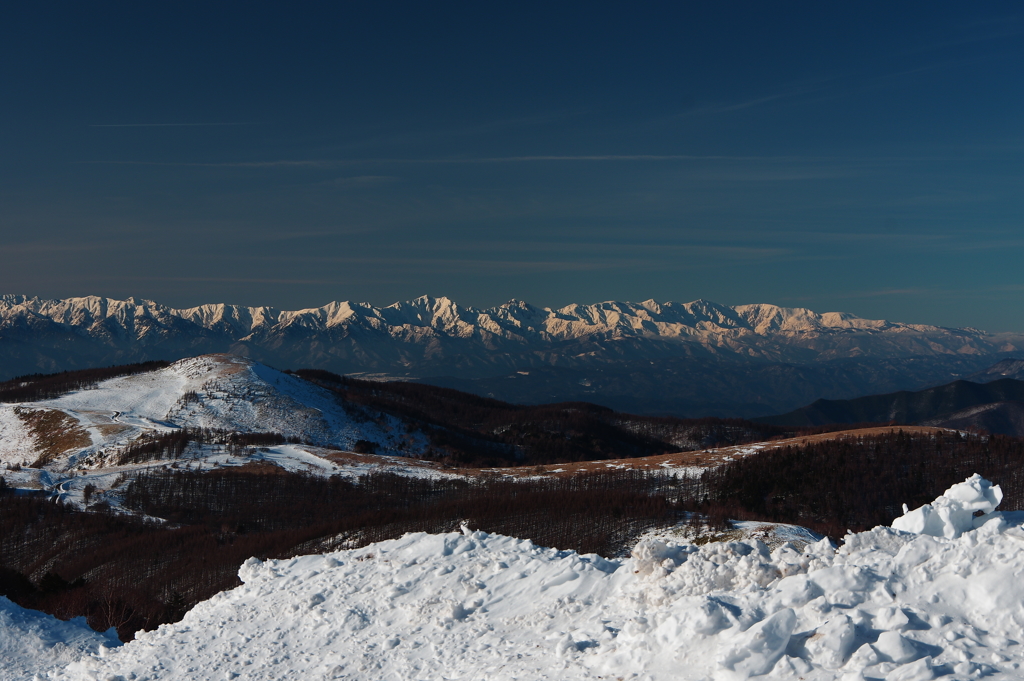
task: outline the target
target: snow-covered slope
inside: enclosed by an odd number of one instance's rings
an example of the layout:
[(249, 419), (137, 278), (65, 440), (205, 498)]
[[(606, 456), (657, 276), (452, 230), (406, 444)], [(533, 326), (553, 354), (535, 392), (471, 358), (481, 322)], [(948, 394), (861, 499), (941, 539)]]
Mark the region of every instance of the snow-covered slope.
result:
[[(0, 464), (8, 468), (34, 464), (41, 469), (6, 472), (9, 485), (54, 490), (65, 500), (83, 504), (85, 486), (94, 485), (101, 494), (115, 485), (119, 475), (141, 467), (184, 465), (206, 467), (269, 463), (288, 470), (331, 474), (356, 475), (366, 468), (336, 465), (322, 448), (350, 451), (359, 439), (375, 443), (382, 454), (417, 455), (428, 445), (425, 437), (389, 415), (375, 414), (369, 419), (355, 407), (347, 407), (332, 393), (303, 380), (238, 356), (209, 355), (181, 360), (164, 369), (101, 381), (95, 388), (75, 391), (59, 398), (37, 402), (0, 405)], [(192, 445), (181, 460), (158, 459), (129, 465), (120, 459), (127, 448), (153, 436), (197, 428), (246, 433), (277, 433), (302, 443), (249, 448), (240, 455), (218, 445)], [(416, 470), (412, 474), (432, 474), (432, 470)]]
[(1020, 380), (1024, 380), (1024, 360), (1011, 358), (1007, 358), (984, 370), (968, 376), (967, 380), (980, 383), (986, 383), (1006, 378)]
[(97, 654), (106, 649), (121, 645), (115, 632), (99, 633), (91, 629), (82, 617), (67, 621), (62, 621), (40, 612), (23, 608), (0, 596), (0, 678), (7, 680), (43, 678), (50, 673), (63, 668), (87, 654)]
[(837, 551), (825, 539), (798, 551), (785, 544), (771, 552), (757, 540), (689, 546), (646, 540), (624, 562), (537, 547), (528, 541), (471, 531), (445, 535), (416, 534), (350, 551), (276, 561), (248, 560), (239, 571), (244, 585), (198, 605), (180, 623), (164, 626), (102, 656), (87, 656), (55, 676), (62, 679), (171, 679), (212, 678), (281, 679), (743, 679), (755, 677), (814, 680), (1019, 679), (1024, 674), (1021, 629), (1024, 624), (1024, 528), (1024, 514), (992, 513), (1001, 494), (976, 476), (952, 488), (928, 507), (907, 513), (895, 529), (884, 527), (850, 536)]
[(382, 424), (354, 419), (334, 394), (303, 380), (240, 357), (229, 355), (210, 355), (181, 360), (162, 370), (105, 380), (92, 389), (80, 390), (51, 400), (13, 405), (0, 403), (0, 426), (13, 442), (24, 443), (25, 429), (13, 415), (16, 411), (57, 410), (76, 420), (89, 435), (91, 444), (70, 453), (70, 465), (93, 465), (145, 433), (159, 433), (185, 428), (204, 428), (253, 433), (278, 433), (317, 445), (350, 449), (358, 438), (379, 443), (384, 451), (416, 453), (421, 442), (398, 434), (400, 423)]
[(96, 389), (80, 391), (40, 404), (78, 415), (110, 415), (111, 422), (135, 428), (199, 427), (246, 432), (275, 432), (309, 441), (315, 444), (348, 448), (359, 438), (387, 441), (387, 435), (372, 426), (356, 424), (333, 394), (308, 382), (240, 357), (228, 355), (211, 355), (182, 360), (163, 370), (104, 381)]

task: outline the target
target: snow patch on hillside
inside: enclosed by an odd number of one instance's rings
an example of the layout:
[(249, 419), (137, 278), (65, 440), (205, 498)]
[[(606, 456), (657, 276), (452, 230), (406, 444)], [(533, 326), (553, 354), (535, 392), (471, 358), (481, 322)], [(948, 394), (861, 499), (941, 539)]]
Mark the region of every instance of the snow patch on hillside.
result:
[[(825, 539), (798, 550), (785, 543), (772, 551), (756, 539), (696, 546), (646, 539), (623, 562), (538, 547), (526, 540), (470, 531), (442, 535), (414, 534), (354, 550), (283, 560), (248, 560), (238, 572), (244, 584), (196, 606), (180, 623), (161, 627), (106, 655), (85, 657), (57, 677), (64, 679), (188, 679), (201, 669), (204, 678), (295, 679), (441, 678), (534, 679), (745, 679), (767, 674), (772, 678), (914, 681), (939, 677), (1016, 679), (1022, 676), (1021, 628), (1024, 623), (1024, 586), (1017, 577), (1024, 569), (1024, 513), (989, 513), (976, 528), (955, 537), (931, 536), (882, 527), (849, 536), (838, 551)], [(942, 496), (979, 504), (986, 493), (975, 478)]]
[(28, 465), (37, 458), (34, 453), (35, 441), (25, 423), (17, 414), (14, 405), (0, 404), (0, 464), (11, 465)]
[[(18, 404), (0, 404), (0, 463), (7, 483), (14, 487), (49, 490), (62, 501), (87, 506), (86, 487), (94, 488), (88, 503), (104, 503), (120, 509), (119, 493), (114, 489), (128, 475), (148, 469), (169, 467), (205, 470), (267, 463), (291, 472), (351, 477), (382, 470), (419, 477), (442, 477), (447, 474), (404, 457), (422, 455), (430, 446), (426, 436), (393, 416), (372, 412), (343, 402), (338, 395), (306, 381), (242, 357), (227, 355), (207, 355), (181, 360), (159, 370), (101, 381), (95, 386), (52, 399)], [(121, 464), (120, 456), (128, 447), (144, 438), (185, 428), (251, 433), (278, 433), (303, 444), (228, 449), (225, 445), (192, 443), (180, 458)], [(45, 464), (46, 471), (9, 471), (10, 466), (30, 463), (38, 459), (37, 443), (17, 411), (54, 410), (65, 414), (82, 426), (92, 443), (65, 451)], [(380, 454), (373, 463), (351, 465), (341, 459), (331, 460), (338, 450), (351, 451), (360, 440), (372, 443)]]
[(70, 414), (83, 413), (114, 416), (112, 422), (141, 428), (166, 430), (172, 425), (164, 423), (168, 412), (185, 391), (199, 385), (216, 367), (215, 363), (204, 358), (195, 358), (177, 362), (169, 367), (155, 371), (110, 379), (100, 382), (94, 388), (75, 391), (57, 398), (36, 403), (41, 406), (63, 410)]
[(357, 427), (331, 393), (297, 378), (242, 358), (228, 355), (212, 355), (181, 360), (162, 370), (104, 381), (93, 389), (78, 391), (37, 405), (63, 410), (93, 426), (94, 442), (109, 443), (110, 439), (101, 433), (100, 425), (123, 425), (133, 429), (127, 438), (141, 430), (162, 431), (186, 427), (196, 427), (248, 432), (277, 432), (327, 445), (349, 446), (366, 429)]
[[(403, 423), (390, 416), (367, 417), (354, 407), (351, 414), (333, 393), (301, 379), (237, 356), (209, 355), (179, 361), (164, 369), (103, 381), (93, 388), (76, 391), (55, 399), (20, 405), (24, 409), (57, 409), (78, 420), (91, 436), (92, 446), (68, 454), (70, 461), (56, 461), (51, 468), (69, 465), (87, 469), (108, 461), (122, 448), (143, 434), (155, 434), (182, 428), (202, 428), (246, 432), (275, 432), (317, 445), (350, 450), (359, 439), (376, 443), (382, 452), (418, 455), (429, 445), (421, 433), (407, 433)], [(0, 461), (24, 458), (31, 449), (31, 439), (10, 406), (0, 404)]]

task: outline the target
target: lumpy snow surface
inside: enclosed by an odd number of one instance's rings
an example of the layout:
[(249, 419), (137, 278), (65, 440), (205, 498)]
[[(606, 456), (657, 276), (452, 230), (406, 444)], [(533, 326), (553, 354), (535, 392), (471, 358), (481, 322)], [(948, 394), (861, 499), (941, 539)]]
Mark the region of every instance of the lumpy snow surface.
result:
[(904, 515), (893, 522), (892, 527), (897, 529), (920, 534), (950, 538), (957, 538), (965, 532), (978, 527), (986, 523), (1002, 499), (1002, 490), (997, 486), (975, 474), (964, 482), (954, 485), (932, 503), (910, 512), (904, 504)]
[[(994, 513), (1000, 489), (975, 476), (947, 491), (924, 515), (942, 520), (919, 522), (912, 510), (896, 523), (916, 531), (882, 527), (849, 536), (838, 551), (826, 539), (797, 550), (787, 543), (771, 551), (757, 540), (693, 545), (646, 539), (636, 546), (630, 558), (620, 561), (538, 547), (526, 540), (469, 531), (442, 535), (414, 534), (354, 550), (283, 560), (248, 560), (238, 572), (244, 584), (198, 605), (180, 622), (146, 633), (120, 648), (86, 656), (49, 676), (62, 679), (492, 679), (693, 679), (726, 680), (756, 677), (814, 680), (1022, 679), (1024, 620), (1024, 513)], [(965, 529), (959, 511), (987, 513)]]
[(78, 618), (65, 622), (39, 612), (23, 608), (0, 596), (0, 679), (31, 679), (64, 667), (84, 654), (98, 654), (106, 651), (107, 647), (117, 646), (121, 643), (113, 631), (104, 634), (93, 631), (86, 623), (84, 618)]
[[(1022, 627), (1024, 623), (1024, 534), (1020, 514), (993, 514), (999, 490), (976, 476), (950, 490), (931, 506), (953, 512), (931, 514), (946, 523), (900, 519), (912, 532), (883, 527), (850, 536), (838, 551), (826, 539), (797, 551), (785, 544), (772, 552), (756, 540), (694, 546), (644, 540), (624, 562), (537, 547), (529, 541), (471, 531), (444, 535), (413, 534), (360, 549), (278, 561), (249, 560), (239, 571), (244, 585), (198, 605), (179, 623), (144, 634), (120, 649), (79, 661), (65, 672), (68, 679), (161, 679), (212, 678), (283, 679), (743, 679), (764, 674), (774, 678), (915, 680), (937, 678), (1020, 678)], [(977, 528), (964, 531), (960, 510), (972, 516), (973, 510), (989, 511)]]

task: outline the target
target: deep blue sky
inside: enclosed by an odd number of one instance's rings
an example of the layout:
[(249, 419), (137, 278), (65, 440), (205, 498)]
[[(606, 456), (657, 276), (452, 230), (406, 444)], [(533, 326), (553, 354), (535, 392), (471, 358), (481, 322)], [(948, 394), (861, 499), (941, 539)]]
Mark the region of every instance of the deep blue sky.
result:
[(56, 297), (90, 294), (145, 297), (176, 306), (223, 302), (302, 308), (345, 299), (385, 304), (427, 293), (482, 307), (517, 298), (547, 306), (606, 300), (764, 302), (942, 325), (1024, 331), (1024, 11), (1018, 3), (507, 3), (290, 3), (81, 3), (14, 3), (0, 12), (0, 292)]

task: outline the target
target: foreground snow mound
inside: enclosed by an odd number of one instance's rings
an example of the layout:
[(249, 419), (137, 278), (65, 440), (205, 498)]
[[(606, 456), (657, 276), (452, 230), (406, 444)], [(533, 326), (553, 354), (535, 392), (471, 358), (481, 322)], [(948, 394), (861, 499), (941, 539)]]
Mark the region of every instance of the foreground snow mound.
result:
[(0, 596), (0, 679), (30, 679), (35, 675), (43, 675), (63, 667), (86, 654), (95, 654), (105, 652), (106, 648), (121, 645), (113, 630), (105, 634), (95, 632), (86, 623), (84, 617), (65, 622), (36, 611), (25, 609)]
[[(1003, 498), (1001, 488), (984, 479), (977, 473), (963, 482), (954, 485), (932, 503), (910, 512), (904, 504), (904, 515), (893, 522), (892, 528), (915, 533), (948, 538), (957, 538), (964, 532), (979, 527), (990, 519), (992, 514)], [(975, 517), (975, 512), (981, 512), (982, 515)]]
[[(1024, 514), (1000, 514), (981, 504), (990, 514), (980, 527), (948, 538), (884, 527), (850, 536), (838, 551), (826, 539), (797, 550), (785, 544), (772, 551), (756, 540), (695, 546), (648, 539), (636, 547), (631, 558), (621, 561), (537, 547), (528, 541), (477, 532), (441, 535), (415, 534), (355, 550), (277, 561), (249, 560), (239, 571), (244, 585), (198, 605), (179, 624), (167, 625), (101, 657), (88, 657), (70, 666), (61, 679), (175, 679), (202, 678), (291, 679), (714, 679), (781, 678), (909, 681), (942, 678), (1021, 679), (1024, 608)], [(998, 501), (998, 490), (977, 477), (943, 495), (963, 507)], [(932, 508), (953, 508), (938, 500)]]

